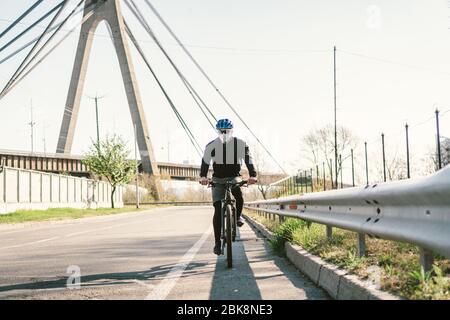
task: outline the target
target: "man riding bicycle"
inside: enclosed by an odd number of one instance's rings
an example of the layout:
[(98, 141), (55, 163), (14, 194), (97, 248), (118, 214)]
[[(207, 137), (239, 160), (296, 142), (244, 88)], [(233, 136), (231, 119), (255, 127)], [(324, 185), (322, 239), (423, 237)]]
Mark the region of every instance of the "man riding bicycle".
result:
[[(212, 195), (214, 208), (214, 216), (213, 221), (215, 240), (214, 252), (217, 256), (221, 254), (221, 206), (221, 202), (225, 195), (225, 182), (229, 181), (240, 182), (241, 173), (240, 175), (242, 161), (244, 161), (248, 170), (250, 177), (248, 181), (248, 185), (257, 183), (257, 174), (246, 142), (233, 136), (233, 123), (227, 119), (218, 120), (216, 127), (219, 137), (208, 144), (206, 147), (202, 161), (200, 176), (200, 184), (207, 186), (210, 182), (207, 176), (211, 160), (213, 161)], [(237, 225), (240, 227), (245, 223), (241, 215), (244, 201), (241, 190), (239, 186), (236, 186), (231, 190), (236, 202)]]

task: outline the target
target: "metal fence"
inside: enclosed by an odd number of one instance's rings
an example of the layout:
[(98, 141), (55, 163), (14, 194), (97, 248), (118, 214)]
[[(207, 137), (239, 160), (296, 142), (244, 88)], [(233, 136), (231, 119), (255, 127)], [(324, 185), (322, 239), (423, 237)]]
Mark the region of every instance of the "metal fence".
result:
[(420, 261), (425, 270), (429, 270), (433, 261), (433, 252), (439, 253), (450, 259), (450, 165), (429, 177), (369, 185), (366, 186), (306, 194), (301, 196), (293, 196), (269, 200), (246, 203), (245, 208), (272, 216), (291, 217), (326, 225), (328, 238), (332, 236), (332, 226), (353, 231), (358, 233), (358, 251), (360, 256), (365, 255), (365, 236), (369, 235), (379, 238), (405, 242), (419, 246), (421, 250)]

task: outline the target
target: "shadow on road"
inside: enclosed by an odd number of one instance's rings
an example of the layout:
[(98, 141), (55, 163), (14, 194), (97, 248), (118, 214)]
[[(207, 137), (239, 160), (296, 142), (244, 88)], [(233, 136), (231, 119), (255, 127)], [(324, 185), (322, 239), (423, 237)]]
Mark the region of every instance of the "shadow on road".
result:
[(286, 259), (275, 254), (269, 244), (256, 229), (251, 226), (252, 232), (246, 232), (245, 237), (233, 244), (233, 269), (227, 269), (226, 256), (220, 256), (217, 260), (210, 296), (210, 300), (222, 300), (226, 299), (247, 300), (263, 300), (262, 289), (258, 285), (258, 283), (263, 286), (266, 294), (270, 291), (270, 295), (281, 290), (278, 280), (281, 278), (285, 278), (295, 287), (301, 290), (298, 296), (285, 296), (280, 292), (279, 298), (283, 299), (287, 298), (292, 299), (329, 299), (326, 293), (321, 290), (302, 274)]
[[(259, 257), (262, 259), (272, 260), (286, 278), (296, 287), (303, 290), (305, 293), (305, 299), (320, 300), (324, 299), (326, 300), (330, 299), (329, 295), (325, 291), (320, 289), (308, 278), (297, 269), (287, 258), (277, 255), (271, 247), (269, 241), (266, 241), (266, 238), (262, 236), (259, 230), (254, 227), (253, 225), (249, 224), (250, 227), (256, 235), (264, 244), (264, 248), (266, 253), (264, 253)], [(275, 275), (273, 276), (261, 277), (257, 277), (257, 279), (269, 278), (271, 277), (273, 278), (279, 275)]]
[[(66, 246), (59, 247), (51, 253), (46, 251), (33, 254), (41, 261), (48, 261), (48, 269), (66, 270), (68, 264), (81, 266), (81, 288), (98, 287), (132, 284), (138, 281), (150, 281), (146, 284), (154, 284), (166, 277), (177, 264), (179, 259), (185, 254), (191, 244), (198, 240), (199, 235), (191, 235), (193, 236), (167, 237), (149, 240), (129, 241), (119, 240), (109, 241), (101, 245), (91, 246), (88, 242), (82, 246), (68, 250)], [(16, 290), (62, 289), (66, 289), (70, 274), (53, 273), (53, 276), (43, 278), (38, 276), (20, 277), (10, 273), (6, 278), (11, 279), (9, 284), (0, 283), (0, 292)], [(195, 274), (205, 273), (205, 266), (207, 262), (193, 261), (180, 278), (188, 277)], [(118, 266), (119, 272), (111, 272), (84, 274), (83, 270), (87, 268), (99, 271), (106, 268), (111, 269), (110, 265)], [(150, 266), (153, 259), (162, 257), (172, 263)], [(40, 272), (47, 267), (43, 264), (35, 265)]]
[[(81, 278), (82, 288), (86, 288), (94, 286), (106, 286), (130, 284), (134, 283), (137, 281), (160, 280), (166, 277), (167, 275), (176, 264), (169, 264), (165, 265), (153, 267), (147, 270), (132, 272), (98, 274), (82, 276)], [(43, 281), (30, 279), (30, 281), (26, 283), (15, 284), (0, 286), (0, 292), (4, 292), (14, 290), (27, 290), (50, 289), (66, 289), (68, 277), (63, 277), (56, 279)], [(190, 266), (189, 270), (183, 273), (182, 277), (188, 277), (192, 274), (199, 274), (195, 269), (204, 267), (206, 263), (197, 263), (193, 262)]]
[(217, 258), (215, 272), (213, 278), (210, 296), (210, 300), (261, 300), (262, 297), (255, 278), (249, 264), (242, 242), (237, 242), (233, 244), (233, 268), (229, 269), (227, 266), (226, 256), (221, 256)]

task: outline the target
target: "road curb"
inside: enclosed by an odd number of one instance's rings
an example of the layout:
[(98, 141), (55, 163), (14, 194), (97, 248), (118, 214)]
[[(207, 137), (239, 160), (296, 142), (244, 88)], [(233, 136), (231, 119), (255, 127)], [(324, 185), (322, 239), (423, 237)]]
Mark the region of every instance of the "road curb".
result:
[[(290, 243), (285, 244), (287, 258), (304, 274), (310, 278), (314, 283), (326, 291), (333, 298), (339, 300), (402, 300), (402, 298), (375, 288), (370, 282), (363, 281), (357, 278), (357, 276), (348, 274), (348, 272), (336, 266), (324, 261), (320, 258), (309, 253), (301, 247)], [(244, 215), (247, 221), (253, 226), (266, 238), (271, 240), (274, 234), (260, 223), (246, 215)]]

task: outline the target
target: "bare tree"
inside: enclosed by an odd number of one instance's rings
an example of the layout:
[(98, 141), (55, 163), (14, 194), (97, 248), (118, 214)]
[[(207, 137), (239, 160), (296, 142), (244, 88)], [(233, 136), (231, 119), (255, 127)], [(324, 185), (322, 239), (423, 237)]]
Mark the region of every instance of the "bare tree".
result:
[(263, 155), (262, 151), (258, 146), (253, 146), (252, 150), (252, 156), (254, 165), (257, 172), (258, 180), (256, 185), (259, 192), (265, 200), (268, 199), (272, 188), (270, 175), (265, 174), (263, 173), (267, 173), (267, 164), (266, 159)]
[[(439, 164), (437, 151), (437, 147), (436, 146), (430, 147), (427, 156), (423, 160), (423, 169), (421, 173), (426, 174), (431, 174), (439, 169)], [(442, 168), (450, 164), (450, 138), (446, 137), (441, 137), (440, 146), (441, 144), (441, 160)]]
[[(450, 164), (450, 138), (446, 137), (441, 137), (440, 145), (441, 147), (441, 162), (443, 168), (449, 164)], [(434, 163), (435, 167), (435, 170), (438, 170), (439, 164), (437, 150), (432, 154), (432, 159)]]
[[(333, 176), (335, 176), (334, 167), (334, 154), (335, 150), (334, 141), (334, 128), (331, 124), (319, 129), (314, 129), (307, 133), (302, 139), (305, 156), (312, 164), (317, 165), (323, 162), (325, 162), (330, 173), (333, 172)], [(337, 131), (338, 135), (337, 148), (338, 154), (342, 156), (342, 164), (346, 160), (351, 157), (350, 149), (355, 148), (358, 142), (356, 137), (349, 129), (342, 126), (338, 126)], [(338, 163), (338, 170), (337, 175), (339, 175), (343, 165)], [(334, 182), (331, 183), (334, 187)]]
[[(407, 166), (406, 159), (401, 158), (398, 154), (398, 152), (391, 154), (386, 154), (386, 180), (391, 181), (407, 179)], [(383, 164), (381, 160), (380, 165), (377, 165), (377, 169), (376, 173), (378, 176), (380, 182), (384, 180), (384, 173)]]

